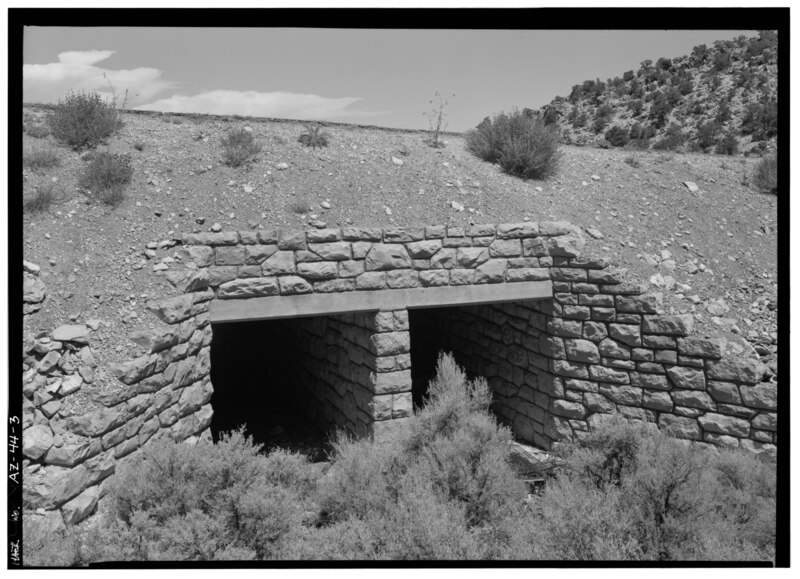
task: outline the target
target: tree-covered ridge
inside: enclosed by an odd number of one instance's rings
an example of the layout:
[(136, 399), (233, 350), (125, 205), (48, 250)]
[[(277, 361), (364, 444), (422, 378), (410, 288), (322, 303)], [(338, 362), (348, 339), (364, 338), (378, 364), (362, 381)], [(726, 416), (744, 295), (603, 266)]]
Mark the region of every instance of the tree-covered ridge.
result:
[(622, 146), (725, 154), (752, 153), (760, 154), (773, 148), (777, 135), (777, 32), (761, 30), (756, 38), (741, 36), (729, 41), (717, 41), (710, 47), (704, 44), (695, 47), (688, 56), (643, 61), (637, 71), (630, 70), (617, 77), (603, 81), (598, 78), (574, 85), (568, 97), (559, 96), (539, 111), (546, 124), (558, 124), (565, 142), (569, 144), (614, 147)]

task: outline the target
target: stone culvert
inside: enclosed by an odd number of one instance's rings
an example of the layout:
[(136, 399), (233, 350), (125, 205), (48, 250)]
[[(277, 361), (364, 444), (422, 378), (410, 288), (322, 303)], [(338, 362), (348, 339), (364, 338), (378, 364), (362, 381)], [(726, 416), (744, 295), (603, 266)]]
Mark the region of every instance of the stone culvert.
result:
[[(150, 353), (111, 369), (123, 386), (96, 411), (64, 421), (45, 410), (35, 388), (26, 389), (25, 437), (37, 439), (36, 450), (27, 453), (35, 472), (25, 472), (26, 502), (75, 523), (104, 492), (100, 483), (114, 472), (116, 462), (159, 435), (181, 440), (209, 437), (212, 420), (245, 407), (284, 405), (300, 409), (322, 431), (339, 428), (379, 440), (388, 438), (422, 399), (439, 351), (450, 351), (469, 374), (485, 376), (494, 393), (493, 411), (520, 438), (547, 449), (560, 440), (583, 434), (598, 419), (613, 412), (653, 423), (695, 443), (775, 452), (778, 384), (765, 381), (764, 367), (757, 359), (723, 358), (723, 340), (693, 335), (693, 315), (660, 316), (661, 295), (624, 280), (624, 273), (604, 261), (579, 257), (584, 241), (578, 229), (563, 221), (496, 225), (326, 229), (303, 232), (255, 231), (186, 234), (183, 238), (183, 269), (164, 272), (182, 295), (151, 302), (148, 306), (164, 323), (160, 330), (131, 336)], [(69, 433), (56, 451), (45, 430)], [(39, 387), (49, 382), (47, 369), (35, 368)], [(257, 375), (260, 382), (240, 391), (237, 383)], [(226, 380), (228, 368), (240, 370), (236, 380)], [(237, 360), (241, 348), (250, 353)]]

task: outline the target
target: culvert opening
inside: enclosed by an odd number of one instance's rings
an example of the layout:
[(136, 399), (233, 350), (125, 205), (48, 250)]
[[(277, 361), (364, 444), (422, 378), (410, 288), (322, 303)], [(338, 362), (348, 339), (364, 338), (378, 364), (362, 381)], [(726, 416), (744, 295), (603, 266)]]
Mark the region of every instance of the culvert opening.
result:
[(450, 352), (455, 360), (465, 371), (469, 378), (485, 377), (493, 393), (492, 411), (498, 419), (512, 428), (515, 434), (522, 439), (531, 442), (533, 438), (532, 427), (519, 428), (521, 414), (528, 425), (533, 420), (543, 422), (547, 403), (537, 399), (539, 369), (533, 362), (531, 355), (537, 356), (543, 323), (529, 301), (466, 306), (423, 308), (409, 310), (409, 321), (411, 348), (412, 395), (415, 409), (423, 403), (441, 351)]
[(280, 447), (308, 454), (313, 459), (320, 459), (324, 457), (326, 428), (313, 413), (313, 409), (302, 401), (307, 386), (303, 381), (303, 374), (297, 370), (307, 362), (304, 350), (296, 342), (297, 329), (291, 320), (263, 320), (259, 321), (219, 324), (214, 324), (211, 348), (211, 378), (214, 390), (211, 402), (214, 412), (211, 427), (214, 442), (218, 441), (223, 432), (243, 427), (248, 435), (253, 437), (255, 443), (265, 446), (265, 450)]

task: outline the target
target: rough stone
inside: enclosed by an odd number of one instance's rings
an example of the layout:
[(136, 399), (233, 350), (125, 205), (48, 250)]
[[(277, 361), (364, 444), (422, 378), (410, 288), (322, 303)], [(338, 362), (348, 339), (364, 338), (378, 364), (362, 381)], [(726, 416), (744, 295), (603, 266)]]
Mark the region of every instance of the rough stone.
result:
[(716, 413), (709, 412), (698, 418), (698, 422), (704, 431), (740, 437), (747, 437), (750, 430), (750, 423), (746, 420)]
[(33, 460), (37, 460), (43, 456), (52, 446), (54, 442), (53, 434), (49, 426), (42, 424), (37, 424), (28, 428), (24, 429), (22, 437), (22, 447), (23, 455)]
[(270, 275), (276, 275), (293, 274), (296, 270), (294, 259), (294, 255), (292, 251), (277, 251), (263, 262), (261, 265), (262, 271), (265, 276)]
[(685, 336), (692, 332), (695, 317), (691, 314), (682, 314), (684, 315), (666, 316), (659, 316), (655, 317), (645, 316), (642, 323), (642, 331), (646, 334), (659, 334), (675, 336)]
[(609, 326), (609, 334), (612, 338), (629, 346), (641, 346), (641, 334), (639, 326), (626, 324), (611, 323)]
[(23, 275), (23, 303), (34, 304), (40, 303), (45, 299), (46, 291), (46, 287), (43, 281), (26, 272)]
[(706, 390), (706, 381), (705, 376), (702, 370), (678, 366), (666, 367), (666, 373), (676, 388), (699, 390)]
[(702, 432), (695, 419), (686, 417), (676, 416), (664, 413), (659, 416), (658, 423), (663, 429), (669, 432), (674, 436), (681, 438), (692, 440), (701, 440), (702, 436)]
[(147, 306), (159, 319), (168, 324), (174, 324), (182, 321), (190, 317), (194, 303), (193, 298), (191, 294), (186, 294), (158, 300), (152, 300), (147, 302)]
[(777, 410), (777, 383), (762, 383), (755, 386), (742, 385), (739, 389), (744, 404), (750, 407), (769, 410)]
[(366, 257), (365, 264), (366, 271), (384, 271), (396, 269), (407, 269), (412, 267), (411, 260), (406, 250), (405, 246), (398, 244), (388, 244), (376, 243), (372, 247)]
[(672, 398), (676, 405), (682, 406), (690, 408), (695, 408), (705, 410), (716, 410), (716, 405), (712, 398), (705, 392), (693, 390), (678, 390), (672, 392)]
[(580, 339), (567, 339), (565, 342), (567, 359), (574, 361), (595, 364), (600, 362), (600, 355), (597, 346), (591, 341)]
[(81, 344), (87, 344), (89, 331), (88, 327), (83, 324), (68, 324), (57, 327), (52, 333), (51, 337), (54, 341), (65, 342), (73, 342)]

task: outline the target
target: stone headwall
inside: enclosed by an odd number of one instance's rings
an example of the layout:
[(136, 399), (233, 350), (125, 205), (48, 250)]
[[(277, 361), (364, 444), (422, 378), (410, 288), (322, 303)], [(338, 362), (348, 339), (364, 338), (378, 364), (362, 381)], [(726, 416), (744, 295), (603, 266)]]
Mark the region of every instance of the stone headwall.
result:
[[(154, 438), (166, 435), (178, 441), (207, 435), (211, 417), (210, 347), (213, 333), (208, 312), (212, 301), (287, 296), (349, 294), (395, 289), (504, 284), (545, 280), (552, 284), (552, 298), (443, 309), (432, 314), (442, 348), (460, 352), (469, 372), (486, 376), (496, 394), (496, 412), (522, 438), (547, 448), (564, 437), (581, 436), (598, 416), (615, 412), (656, 423), (694, 442), (772, 452), (776, 448), (777, 383), (762, 381), (764, 369), (756, 359), (724, 358), (721, 340), (692, 336), (693, 316), (659, 316), (661, 297), (625, 280), (625, 273), (600, 260), (581, 259), (583, 240), (578, 230), (565, 222), (377, 229), (347, 228), (300, 232), (258, 231), (187, 234), (178, 267), (163, 273), (183, 294), (147, 304), (164, 325), (156, 330), (132, 333), (131, 338), (149, 350), (144, 356), (109, 368), (121, 384), (95, 400), (101, 407), (84, 414), (65, 414), (59, 401), (75, 395), (61, 375), (74, 376), (74, 365), (61, 362), (42, 339), (26, 346), (26, 355), (35, 357), (25, 376), (25, 501), (30, 508), (41, 508), (71, 524), (90, 513), (117, 463)], [(387, 437), (410, 414), (412, 397), (411, 344), (408, 311), (402, 307), (389, 311), (369, 311), (288, 322), (308, 363), (298, 374), (317, 422), (380, 438)]]

